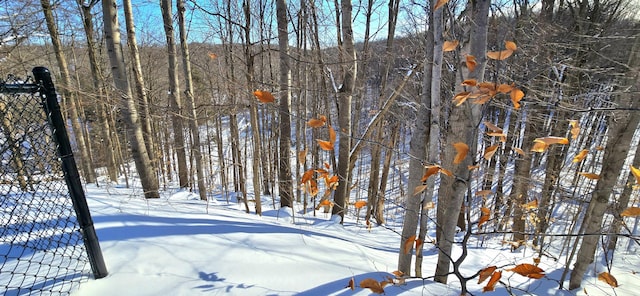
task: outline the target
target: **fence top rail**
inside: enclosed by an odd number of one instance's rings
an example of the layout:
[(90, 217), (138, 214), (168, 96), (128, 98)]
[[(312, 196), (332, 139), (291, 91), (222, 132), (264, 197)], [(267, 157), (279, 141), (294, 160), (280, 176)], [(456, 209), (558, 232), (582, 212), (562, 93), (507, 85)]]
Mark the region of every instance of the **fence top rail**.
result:
[(0, 83), (0, 93), (7, 94), (18, 94), (23, 93), (32, 94), (38, 92), (40, 89), (40, 85), (31, 83), (14, 83), (10, 84), (4, 83)]

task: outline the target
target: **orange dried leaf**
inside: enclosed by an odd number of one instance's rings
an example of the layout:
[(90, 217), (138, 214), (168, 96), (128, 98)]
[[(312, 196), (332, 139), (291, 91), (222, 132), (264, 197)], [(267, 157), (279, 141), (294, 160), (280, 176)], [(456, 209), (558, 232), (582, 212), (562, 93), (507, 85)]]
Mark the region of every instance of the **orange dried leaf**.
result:
[(312, 180), (314, 172), (314, 169), (310, 169), (310, 170), (305, 171), (302, 176), (300, 183), (302, 184), (308, 182), (306, 181)]
[(515, 51), (517, 50), (517, 46), (515, 42), (511, 41), (505, 41), (505, 48), (509, 50)]
[(423, 185), (425, 184), (417, 186), (414, 189), (413, 196), (415, 196), (423, 192), (427, 187), (427, 185)]
[(426, 182), (427, 179), (431, 176), (437, 173), (441, 168), (438, 166), (431, 166), (427, 168), (427, 170), (421, 179), (421, 182)]
[(492, 274), (490, 279), (486, 286), (483, 288), (483, 292), (492, 291), (494, 291), (496, 283), (500, 280), (502, 272), (503, 271), (497, 271)]
[(270, 103), (275, 101), (275, 98), (269, 91), (257, 90), (253, 92), (254, 95), (260, 102), (265, 103)]
[(355, 280), (353, 276), (349, 281), (348, 285), (344, 288), (350, 288), (351, 290), (355, 290)]
[(516, 147), (512, 147), (513, 150), (517, 153), (522, 156), (526, 156), (526, 155), (525, 151), (520, 148)]
[(423, 209), (429, 210), (434, 209), (435, 209), (435, 203), (433, 201), (429, 201), (431, 202), (428, 202), (423, 205)]
[(496, 91), (497, 93), (497, 86), (495, 83), (491, 82), (481, 82), (477, 85), (483, 92)]
[(580, 131), (580, 127), (577, 120), (571, 120), (569, 121), (571, 128), (570, 132), (572, 136), (571, 138), (576, 140), (579, 135)]
[(618, 287), (618, 283), (615, 277), (610, 274), (611, 273), (605, 272), (603, 272), (598, 275), (598, 279), (605, 282), (611, 286), (614, 287)]
[(520, 103), (519, 103), (525, 95), (523, 91), (519, 89), (515, 88), (510, 93), (510, 97), (515, 109), (517, 109), (516, 110), (520, 108)]
[(640, 169), (633, 167), (633, 165), (630, 165), (630, 168), (632, 173), (636, 179), (636, 184), (640, 184)]
[(497, 89), (498, 92), (506, 94), (507, 93), (511, 92), (514, 88), (514, 86), (513, 85), (505, 84), (500, 84)]
[(640, 207), (629, 207), (621, 212), (620, 215), (623, 217), (635, 217), (640, 215)]
[(540, 268), (532, 264), (526, 263), (522, 264), (517, 265), (513, 268), (506, 271), (511, 271), (530, 278), (539, 279), (545, 276), (544, 272), (545, 271)]
[(475, 194), (476, 196), (480, 196), (485, 197), (492, 194), (493, 193), (492, 190), (486, 189), (485, 190), (481, 190), (476, 192)]
[(373, 293), (380, 294), (384, 294), (384, 290), (381, 284), (381, 283), (376, 280), (371, 278), (367, 278), (367, 279), (362, 280), (359, 284), (361, 288), (369, 288)]
[(335, 130), (329, 125), (328, 124), (329, 141), (332, 145), (335, 143), (337, 136)]
[(538, 208), (538, 200), (536, 199), (532, 201), (522, 205), (523, 208), (527, 210), (530, 210)]
[(316, 128), (321, 127), (325, 125), (325, 121), (319, 119), (311, 118), (307, 123), (307, 125), (313, 128)]
[(497, 149), (499, 146), (499, 144), (494, 145), (490, 146), (485, 149), (485, 152), (483, 157), (487, 160), (490, 160), (497, 150)]
[(393, 271), (392, 273), (396, 278), (400, 278), (404, 277), (405, 273), (399, 270), (395, 270), (397, 271)]
[(462, 142), (457, 142), (451, 145), (455, 146), (454, 147), (457, 153), (453, 161), (454, 164), (458, 164), (462, 162), (466, 156), (469, 150), (469, 149), (468, 145)]
[(472, 170), (477, 169), (481, 166), (479, 165), (470, 165), (466, 168), (468, 168), (468, 170)]
[(319, 193), (319, 189), (318, 188), (317, 183), (315, 180), (311, 179), (308, 184), (308, 192), (311, 196), (315, 196)]
[(545, 152), (548, 147), (548, 145), (542, 142), (535, 142), (532, 148), (531, 149), (532, 152), (538, 152), (542, 153)]
[(404, 244), (404, 254), (408, 254), (410, 253), (416, 238), (416, 237), (417, 236), (413, 235), (408, 238), (407, 239)]
[(434, 7), (434, 10), (437, 10), (438, 9), (447, 3), (450, 0), (438, 0)]
[(488, 58), (501, 61), (502, 60), (504, 60), (509, 57), (513, 54), (513, 50), (505, 49), (507, 50), (497, 51), (490, 51), (486, 54)]
[(217, 56), (215, 53), (209, 52), (208, 55), (210, 59), (214, 59), (218, 57)]
[(497, 268), (496, 266), (490, 266), (480, 270), (478, 284), (480, 284), (490, 277), (494, 272)]
[(445, 41), (443, 45), (443, 51), (446, 52), (453, 51), (458, 46), (459, 42), (458, 40), (453, 40), (455, 41)]
[(360, 200), (362, 201), (356, 201), (354, 204), (355, 208), (358, 209), (362, 208), (362, 207), (366, 206), (367, 203), (368, 202)]
[(476, 79), (466, 79), (468, 80), (464, 80), (462, 83), (463, 86), (476, 86), (477, 84), (477, 83)]
[(469, 72), (473, 72), (477, 64), (476, 58), (472, 55), (467, 55), (466, 58), (466, 65), (469, 71)]
[(502, 133), (503, 131), (503, 129), (497, 126), (490, 122), (486, 121), (483, 121), (484, 125), (493, 132), (498, 133)]
[(321, 201), (320, 204), (320, 205), (325, 206), (330, 206), (332, 204), (331, 201), (327, 200), (329, 199), (325, 199)]
[(583, 160), (588, 154), (589, 150), (587, 149), (583, 149), (574, 157), (572, 162), (575, 163), (577, 163)]
[(533, 141), (536, 143), (543, 143), (547, 145), (556, 144), (569, 144), (569, 140), (565, 137), (548, 136), (548, 137), (537, 138)]
[(319, 143), (318, 144), (322, 150), (331, 151), (335, 148), (334, 147), (333, 143), (329, 142), (330, 141), (325, 141), (318, 139), (315, 140)]
[(416, 239), (415, 242), (415, 248), (417, 249), (421, 247), (423, 243), (424, 242), (420, 239)]
[(459, 106), (462, 104), (469, 98), (470, 92), (462, 92), (455, 95), (452, 101), (453, 101), (455, 106)]
[(485, 207), (482, 207), (481, 210), (482, 213), (478, 223), (478, 227), (481, 227), (482, 225), (483, 224), (489, 220), (490, 216), (490, 209)]
[(326, 162), (324, 162), (324, 166), (326, 169), (330, 169), (332, 167)]
[(303, 150), (298, 152), (298, 158), (300, 165), (304, 165), (304, 164), (306, 161), (307, 149)]
[(598, 174), (586, 172), (580, 172), (577, 174), (579, 174), (587, 178), (592, 180), (596, 180), (600, 179), (600, 176)]

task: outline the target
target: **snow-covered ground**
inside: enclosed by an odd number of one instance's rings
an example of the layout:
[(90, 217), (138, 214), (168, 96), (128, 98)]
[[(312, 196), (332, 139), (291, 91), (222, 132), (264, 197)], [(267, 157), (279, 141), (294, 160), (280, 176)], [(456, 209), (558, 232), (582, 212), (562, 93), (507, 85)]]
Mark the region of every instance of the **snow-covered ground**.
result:
[[(371, 295), (373, 291), (358, 287), (358, 283), (367, 278), (383, 281), (395, 277), (392, 272), (396, 270), (400, 228), (376, 226), (369, 228), (351, 212), (343, 225), (335, 223), (328, 215), (319, 212), (315, 218), (311, 213), (303, 214), (299, 208), (292, 215), (291, 211), (271, 209), (271, 197), (264, 197), (263, 216), (244, 213), (244, 207), (234, 202), (229, 203), (221, 196), (208, 202), (199, 201), (197, 195), (175, 190), (164, 193), (162, 199), (146, 200), (132, 190), (116, 186), (96, 187), (90, 184), (87, 190), (88, 201), (109, 273), (106, 278), (85, 282), (73, 295), (284, 295)], [(503, 270), (501, 281), (489, 295), (634, 295), (640, 294), (639, 257), (636, 253), (617, 253), (612, 273), (621, 285), (615, 290), (594, 276), (605, 267), (597, 265), (589, 271), (582, 289), (575, 291), (558, 291), (558, 284), (563, 268), (563, 257), (557, 262), (544, 257), (539, 266), (547, 273), (543, 279), (530, 279), (506, 270), (519, 263), (532, 263), (537, 254), (529, 248), (514, 253), (497, 239), (486, 240), (472, 239), (467, 260), (462, 265), (463, 274), (470, 275), (492, 264)], [(448, 285), (437, 284), (429, 279), (407, 279), (405, 284), (384, 286), (385, 295), (460, 295), (459, 282), (451, 274)], [(436, 248), (430, 243), (425, 244), (424, 276), (433, 276), (437, 255)], [(480, 284), (474, 279), (468, 282), (471, 293), (480, 295), (486, 283)], [(347, 288), (352, 277), (355, 283), (355, 290)], [(455, 256), (461, 252), (457, 246)]]

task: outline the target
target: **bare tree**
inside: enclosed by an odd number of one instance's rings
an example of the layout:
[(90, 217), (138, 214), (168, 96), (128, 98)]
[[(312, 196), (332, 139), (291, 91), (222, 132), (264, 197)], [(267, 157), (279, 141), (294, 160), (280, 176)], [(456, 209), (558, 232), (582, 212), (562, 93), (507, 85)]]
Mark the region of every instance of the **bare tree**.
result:
[(126, 72), (119, 29), (118, 16), (116, 5), (112, 0), (103, 0), (102, 4), (105, 35), (105, 38), (113, 77), (116, 90), (125, 107), (121, 109), (123, 118), (128, 130), (132, 156), (143, 187), (145, 198), (159, 198), (158, 186), (158, 181), (153, 172), (152, 165), (147, 153), (141, 126), (137, 123), (139, 122), (136, 100), (133, 98)]
[(92, 161), (89, 156), (88, 145), (87, 139), (84, 134), (80, 114), (78, 111), (78, 107), (76, 102), (77, 98), (71, 90), (71, 80), (65, 55), (63, 49), (55, 19), (54, 19), (52, 7), (49, 0), (41, 0), (41, 5), (54, 49), (58, 66), (60, 70), (62, 83), (61, 91), (64, 99), (63, 102), (67, 105), (74, 135), (77, 141), (76, 142), (80, 151), (80, 166), (87, 183), (92, 183), (96, 181), (95, 173), (93, 168)]
[(332, 210), (332, 215), (339, 215), (341, 223), (344, 217), (344, 212), (348, 201), (350, 182), (349, 170), (350, 166), (351, 134), (351, 105), (357, 71), (357, 62), (352, 25), (352, 5), (350, 0), (341, 0), (341, 17), (342, 45), (341, 56), (344, 57), (343, 81), (339, 91), (338, 113), (339, 141), (338, 164), (337, 171), (339, 178), (338, 186), (335, 192), (334, 199), (334, 206)]
[(169, 86), (169, 95), (170, 109), (173, 131), (173, 141), (178, 167), (179, 186), (186, 189), (189, 185), (188, 170), (187, 166), (184, 133), (184, 129), (182, 115), (182, 105), (180, 97), (180, 92), (178, 83), (177, 64), (177, 55), (173, 24), (172, 0), (161, 0), (160, 4), (162, 11), (167, 50)]
[(194, 157), (198, 189), (199, 195), (201, 200), (207, 200), (207, 189), (205, 183), (201, 146), (198, 116), (197, 115), (193, 90), (193, 81), (191, 67), (191, 61), (187, 37), (187, 32), (185, 22), (185, 7), (184, 0), (177, 0), (177, 6), (180, 41), (182, 53), (182, 59), (184, 74), (186, 85), (185, 94), (187, 101), (186, 111), (189, 113), (189, 124), (194, 143), (191, 144), (191, 152)]
[(280, 98), (279, 99), (279, 151), (278, 172), (278, 187), (280, 198), (280, 207), (293, 207), (293, 194), (290, 157), (291, 143), (291, 118), (290, 113), (291, 95), (291, 91), (289, 86), (291, 82), (291, 70), (288, 46), (289, 40), (288, 36), (287, 5), (286, 0), (276, 0), (279, 52), (279, 64), (280, 68), (279, 73)]

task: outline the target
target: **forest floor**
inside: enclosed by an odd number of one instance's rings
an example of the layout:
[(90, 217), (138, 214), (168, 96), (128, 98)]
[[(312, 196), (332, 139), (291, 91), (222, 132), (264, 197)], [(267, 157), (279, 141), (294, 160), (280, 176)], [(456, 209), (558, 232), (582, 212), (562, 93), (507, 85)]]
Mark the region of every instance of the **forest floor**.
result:
[[(195, 194), (175, 189), (165, 191), (160, 199), (144, 200), (140, 192), (117, 185), (100, 186), (89, 185), (87, 189), (88, 201), (109, 273), (106, 278), (85, 282), (73, 295), (259, 295), (376, 295), (371, 290), (358, 287), (361, 281), (370, 278), (378, 282), (397, 277), (391, 273), (396, 270), (401, 228), (400, 223), (368, 227), (363, 220), (364, 211), (358, 219), (353, 208), (346, 217), (343, 225), (332, 221), (329, 214), (296, 208), (295, 212), (273, 209), (271, 196), (263, 196), (263, 215), (246, 214), (243, 206), (232, 197), (217, 195), (207, 202), (199, 200)], [(514, 253), (501, 237), (472, 237), (469, 243), (469, 255), (460, 268), (464, 276), (469, 276), (486, 267), (494, 265), (503, 273), (493, 292), (483, 293), (487, 295), (637, 295), (640, 291), (640, 256), (635, 245), (628, 251), (617, 252), (610, 271), (617, 279), (620, 287), (614, 288), (596, 278), (598, 273), (608, 270), (604, 264), (595, 264), (588, 270), (582, 288), (573, 291), (559, 290), (559, 281), (564, 269), (565, 257), (554, 259), (543, 256), (539, 265), (546, 275), (540, 279), (530, 279), (508, 270), (521, 263), (533, 263), (538, 253), (530, 247), (521, 248)], [(451, 274), (447, 285), (432, 282), (437, 258), (437, 248), (427, 241), (424, 254), (423, 272), (425, 279), (408, 278), (403, 284), (390, 284), (384, 287), (384, 295), (460, 295), (460, 282)], [(478, 284), (477, 278), (467, 282), (471, 294), (479, 295), (488, 281)], [(454, 247), (454, 259), (461, 253), (460, 245)], [(351, 278), (356, 289), (348, 289)], [(551, 248), (548, 253), (560, 252)], [(568, 275), (564, 287), (568, 286)]]

